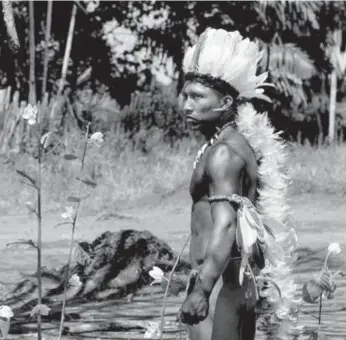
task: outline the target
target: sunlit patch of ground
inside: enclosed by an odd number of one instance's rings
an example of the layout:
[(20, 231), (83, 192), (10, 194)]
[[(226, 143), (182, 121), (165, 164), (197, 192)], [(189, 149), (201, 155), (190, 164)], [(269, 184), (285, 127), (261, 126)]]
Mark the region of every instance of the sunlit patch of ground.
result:
[[(331, 260), (331, 268), (346, 271), (345, 264), (346, 253), (345, 218), (345, 210), (346, 202), (341, 196), (317, 194), (313, 195), (305, 194), (291, 199), (294, 216), (297, 220), (297, 231), (299, 239), (299, 252), (300, 258), (295, 271), (295, 277), (298, 283), (303, 282), (311, 276), (316, 275), (321, 268), (328, 244), (332, 242), (339, 242), (342, 248), (342, 253), (336, 258)], [(148, 196), (143, 205), (134, 205), (130, 208), (116, 213), (109, 211), (98, 216), (82, 217), (77, 227), (77, 239), (92, 240), (106, 230), (116, 231), (127, 228), (142, 230), (146, 229), (166, 241), (175, 251), (179, 251), (189, 234), (189, 219), (190, 203), (185, 186), (163, 199), (156, 195)], [(23, 274), (33, 273), (36, 268), (36, 253), (31, 249), (27, 249), (23, 246), (7, 248), (6, 244), (22, 238), (36, 240), (36, 222), (33, 215), (23, 215), (1, 216), (0, 221), (1, 234), (0, 239), (1, 258), (0, 267), (2, 275), (1, 281), (7, 283), (15, 282)], [(56, 223), (60, 221), (59, 214), (51, 214), (44, 217), (43, 239), (44, 243), (43, 256), (43, 264), (49, 268), (64, 264), (67, 258), (70, 234), (70, 227), (63, 226), (55, 228)], [(339, 291), (336, 298), (325, 303), (326, 316), (323, 317), (327, 334), (330, 334), (332, 339), (341, 339), (346, 331), (346, 290), (345, 279), (338, 278)], [(120, 320), (141, 318), (138, 311), (145, 309), (154, 320), (158, 319), (162, 305), (162, 293), (154, 293), (154, 295), (135, 296), (132, 302), (125, 302), (120, 306), (113, 306), (114, 318)], [(127, 336), (123, 333), (95, 332), (83, 334), (83, 338), (101, 339), (128, 338), (139, 338), (142, 333), (137, 330)], [(314, 305), (306, 305), (303, 309), (302, 319), (305, 324), (313, 326), (318, 322), (313, 315), (317, 316), (318, 306)], [(178, 297), (170, 297), (167, 309), (168, 315), (167, 320), (173, 320), (183, 298), (182, 294)], [(17, 335), (11, 335), (16, 339), (30, 339), (35, 337)], [(44, 339), (51, 339), (56, 338), (47, 331)], [(171, 338), (180, 339), (180, 334), (171, 335)], [(183, 256), (187, 257), (187, 249)]]

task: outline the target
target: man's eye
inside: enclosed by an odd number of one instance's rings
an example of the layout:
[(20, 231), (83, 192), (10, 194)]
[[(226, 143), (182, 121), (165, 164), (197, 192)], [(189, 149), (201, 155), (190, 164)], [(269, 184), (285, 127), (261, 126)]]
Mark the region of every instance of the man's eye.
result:
[(193, 94), (190, 96), (194, 99), (199, 99), (203, 97), (199, 94), (195, 94), (197, 93)]

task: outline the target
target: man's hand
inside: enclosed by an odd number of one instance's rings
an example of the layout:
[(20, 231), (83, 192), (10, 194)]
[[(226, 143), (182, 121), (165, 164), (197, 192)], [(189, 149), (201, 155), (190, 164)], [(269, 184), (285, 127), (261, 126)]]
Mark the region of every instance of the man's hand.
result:
[(330, 293), (332, 293), (336, 290), (336, 286), (334, 282), (332, 280), (332, 276), (330, 271), (326, 271), (321, 275), (320, 280), (320, 284), (323, 289)]
[(191, 293), (187, 297), (182, 306), (177, 316), (177, 320), (190, 325), (197, 324), (202, 321), (207, 317), (209, 310), (209, 299), (207, 295), (203, 290), (196, 286), (195, 286)]

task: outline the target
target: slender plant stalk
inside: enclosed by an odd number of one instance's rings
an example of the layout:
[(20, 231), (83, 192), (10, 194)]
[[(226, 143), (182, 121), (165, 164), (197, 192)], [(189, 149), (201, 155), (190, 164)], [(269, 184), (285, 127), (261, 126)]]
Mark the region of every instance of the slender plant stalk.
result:
[(29, 101), (32, 105), (36, 103), (36, 91), (35, 70), (35, 27), (34, 6), (34, 1), (29, 1), (29, 33), (30, 31), (29, 37), (30, 45), (29, 49), (30, 59), (29, 83)]
[[(325, 260), (321, 271), (320, 278), (321, 279), (325, 271), (328, 270), (328, 266), (327, 264), (330, 253), (328, 252), (325, 258)], [(322, 309), (322, 302), (323, 290), (321, 294), (320, 293), (319, 304), (319, 312), (318, 321), (319, 327), (321, 323)]]
[(170, 284), (172, 280), (175, 270), (179, 262), (183, 252), (185, 248), (190, 240), (191, 236), (191, 233), (190, 233), (181, 250), (177, 257), (169, 276), (169, 278), (166, 287), (164, 297), (163, 307), (161, 313), (160, 332), (160, 340), (164, 339), (163, 338), (163, 334), (164, 320), (165, 310), (167, 302), (168, 293)]
[(42, 91), (41, 95), (43, 100), (44, 97), (46, 92), (47, 79), (48, 73), (48, 62), (49, 56), (48, 45), (50, 37), (51, 30), (52, 16), (53, 0), (48, 0), (47, 5), (46, 23), (45, 34), (45, 46), (44, 50), (43, 71)]
[(322, 297), (323, 293), (320, 294), (319, 305), (319, 313), (318, 322), (319, 326), (321, 325), (321, 321), (322, 309)]
[[(38, 231), (37, 238), (37, 269), (38, 291), (38, 305), (42, 305), (42, 275), (41, 271), (42, 263), (41, 265), (42, 260), (42, 256), (41, 252), (42, 248), (42, 213), (41, 204), (42, 206), (41, 200), (42, 196), (41, 185), (41, 169), (42, 159), (41, 144), (40, 140), (41, 136), (40, 108), (40, 107), (38, 107), (37, 120), (38, 135), (37, 137), (38, 151), (37, 188), (37, 201), (38, 199), (37, 208)], [(38, 327), (38, 340), (41, 340), (42, 337), (41, 332), (41, 322), (42, 322), (40, 313), (38, 313), (38, 319), (37, 317)]]
[[(73, 247), (74, 243), (75, 231), (78, 213), (80, 207), (81, 201), (76, 202), (76, 207), (74, 217), (72, 223), (71, 239), (68, 258), (67, 266), (65, 271), (64, 284), (63, 302), (62, 306), (60, 323), (59, 330), (58, 340), (60, 340), (62, 335), (63, 329), (65, 312), (66, 304), (66, 298), (68, 281), (69, 271), (70, 266), (71, 262)], [(90, 123), (86, 126), (85, 141), (83, 152), (81, 163), (80, 174), (80, 179), (82, 176), (82, 171), (83, 173), (85, 159), (87, 148), (89, 131), (89, 127)], [(79, 181), (78, 198), (81, 198), (82, 181)]]

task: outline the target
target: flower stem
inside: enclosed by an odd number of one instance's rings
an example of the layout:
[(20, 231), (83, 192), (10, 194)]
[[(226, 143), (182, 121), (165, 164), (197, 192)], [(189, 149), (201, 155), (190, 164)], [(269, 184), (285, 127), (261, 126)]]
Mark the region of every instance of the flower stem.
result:
[(318, 322), (319, 326), (321, 325), (321, 321), (322, 309), (322, 297), (323, 293), (320, 294), (319, 307), (319, 313)]
[(328, 252), (325, 259), (321, 272), (321, 277), (327, 268), (328, 268), (327, 263), (330, 253)]
[[(42, 275), (41, 270), (42, 264), (41, 266), (42, 253), (41, 255), (42, 247), (42, 212), (41, 205), (42, 207), (41, 192), (41, 166), (42, 162), (41, 143), (40, 144), (41, 133), (40, 111), (40, 109), (37, 115), (38, 139), (38, 167), (37, 172), (38, 170), (37, 179), (37, 214), (38, 226), (37, 235), (37, 271), (38, 293), (38, 305), (42, 304)], [(41, 322), (42, 322), (40, 313), (38, 313), (37, 321), (38, 327), (37, 336), (38, 334), (38, 340), (41, 340), (42, 337), (41, 332)]]
[[(72, 223), (71, 240), (69, 249), (68, 260), (65, 272), (64, 283), (63, 301), (61, 313), (61, 317), (59, 329), (58, 340), (60, 340), (62, 335), (64, 323), (64, 318), (65, 314), (66, 304), (67, 286), (68, 282), (69, 270), (71, 262), (73, 247), (74, 243), (75, 231), (78, 213), (80, 207), (81, 201), (76, 202), (76, 208), (74, 216)], [(80, 178), (82, 178), (82, 174), (84, 166), (85, 158), (87, 149), (89, 130), (90, 123), (88, 123), (86, 129), (85, 138), (85, 142), (82, 156), (80, 172)], [(79, 179), (78, 199), (81, 197), (82, 181)]]
[(190, 233), (181, 250), (177, 257), (170, 274), (169, 277), (166, 287), (165, 291), (164, 298), (163, 306), (161, 314), (160, 331), (160, 340), (164, 339), (163, 338), (163, 334), (164, 320), (165, 311), (167, 300), (168, 293), (170, 284), (174, 274), (176, 268), (180, 260), (181, 256), (191, 237), (191, 233)]

